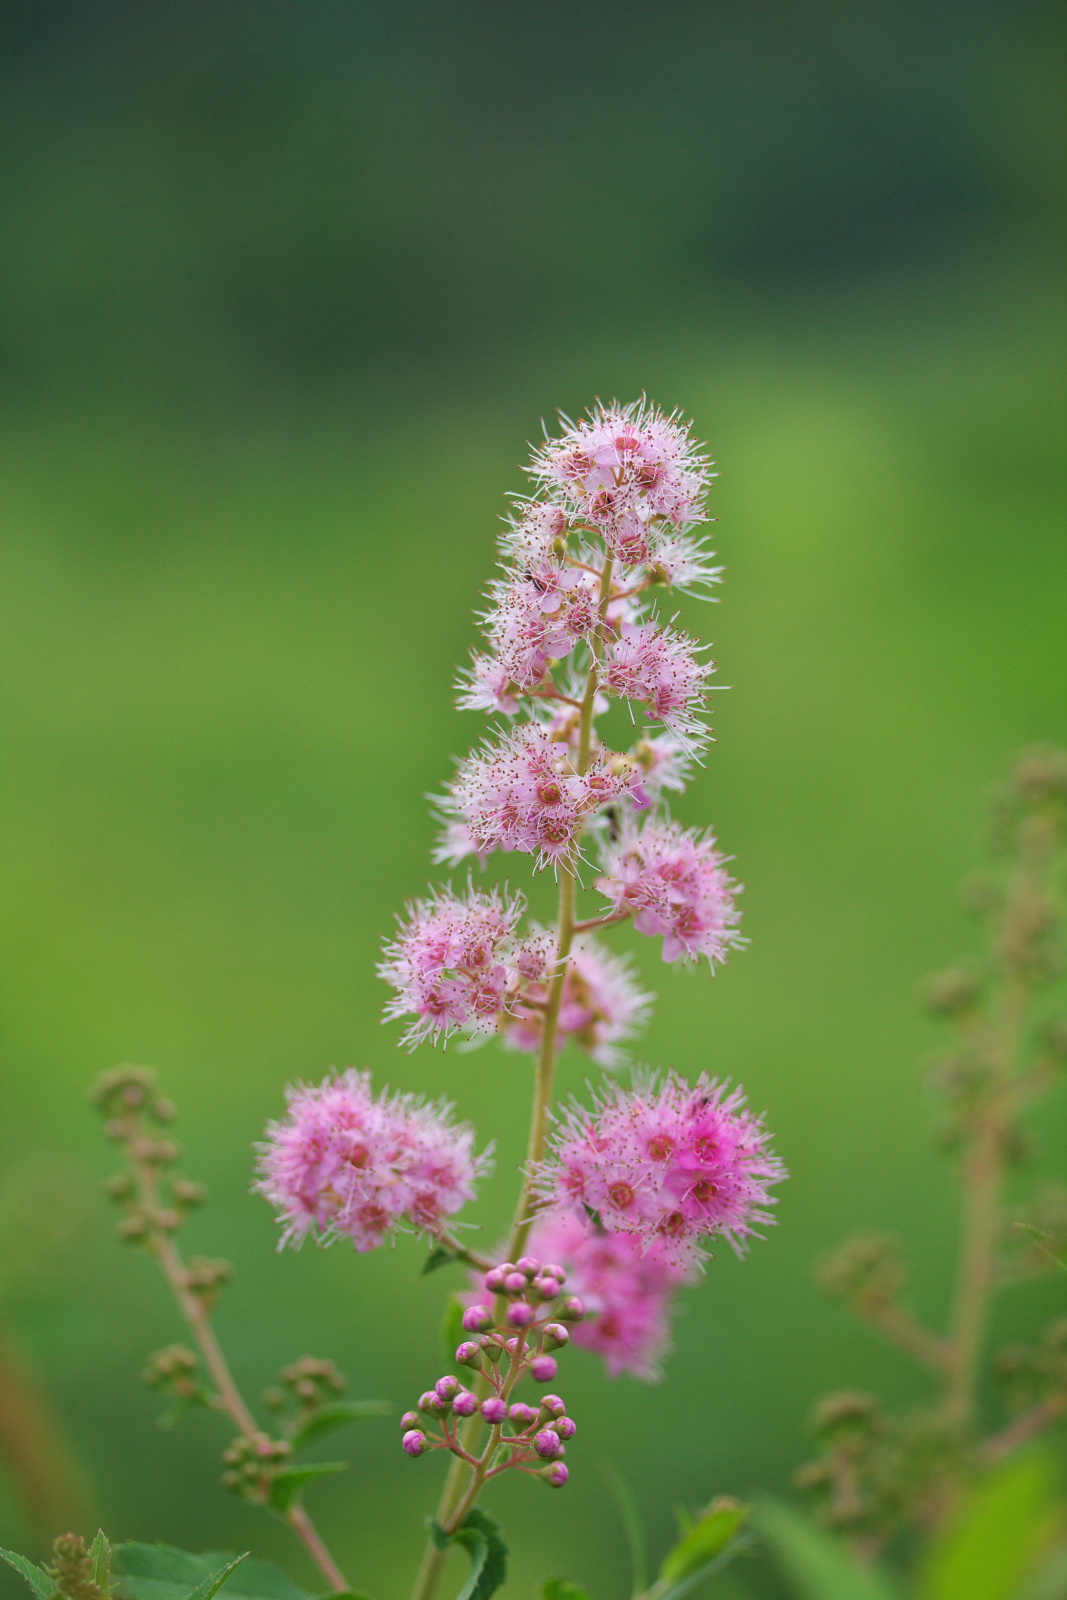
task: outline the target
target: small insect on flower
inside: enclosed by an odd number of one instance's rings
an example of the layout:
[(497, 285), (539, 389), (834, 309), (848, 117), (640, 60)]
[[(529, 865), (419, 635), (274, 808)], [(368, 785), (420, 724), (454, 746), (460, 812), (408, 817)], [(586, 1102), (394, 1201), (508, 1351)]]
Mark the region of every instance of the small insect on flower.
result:
[(581, 1217), (593, 1214), (604, 1232), (631, 1234), (645, 1247), (658, 1246), (664, 1261), (684, 1270), (698, 1264), (706, 1252), (701, 1241), (722, 1234), (740, 1255), (759, 1226), (771, 1222), (769, 1189), (787, 1175), (770, 1150), (763, 1122), (745, 1107), (743, 1093), (702, 1075), (694, 1087), (672, 1072), (662, 1079), (650, 1074), (640, 1077), (632, 1090), (607, 1084), (590, 1110), (575, 1102), (563, 1116), (551, 1141), (552, 1158), (538, 1172), (537, 1187), (544, 1210), (550, 1215), (570, 1212)]
[(475, 1156), (473, 1128), (452, 1121), (452, 1108), (444, 1101), (429, 1105), (409, 1094), (372, 1093), (370, 1073), (351, 1069), (316, 1086), (299, 1085), (287, 1091), (288, 1111), (283, 1119), (268, 1125), (266, 1139), (259, 1147), (257, 1191), (276, 1207), (283, 1230), (279, 1246), (301, 1242), (309, 1231), (316, 1231), (325, 1243), (346, 1235), (359, 1252), (369, 1251), (406, 1226), (433, 1234), (475, 1194), (475, 1182), (489, 1170), (489, 1151)]

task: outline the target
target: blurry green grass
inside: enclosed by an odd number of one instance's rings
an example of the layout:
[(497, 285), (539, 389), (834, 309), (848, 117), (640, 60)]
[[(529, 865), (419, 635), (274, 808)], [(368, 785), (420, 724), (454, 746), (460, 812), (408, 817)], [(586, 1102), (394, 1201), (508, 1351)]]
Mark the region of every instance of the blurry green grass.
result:
[[(267, 1208), (247, 1194), (251, 1147), (289, 1079), (353, 1061), (404, 1087), (449, 1092), (499, 1149), (499, 1175), (476, 1210), (490, 1237), (503, 1224), (523, 1143), (528, 1074), (516, 1056), (397, 1051), (372, 966), (396, 910), (429, 879), (427, 792), (482, 730), (451, 710), (451, 678), (468, 648), (504, 491), (521, 487), (515, 461), (549, 405), (642, 388), (691, 412), (720, 463), (718, 548), (728, 570), (719, 606), (687, 608), (687, 621), (717, 642), (717, 738), (704, 773), (676, 810), (689, 822), (712, 820), (745, 885), (747, 949), (716, 977), (664, 968), (647, 940), (636, 951), (660, 1007), (640, 1054), (655, 1063), (738, 1076), (768, 1116), (793, 1177), (782, 1193), (780, 1225), (743, 1266), (723, 1255), (688, 1300), (664, 1387), (609, 1384), (591, 1358), (569, 1358), (563, 1389), (581, 1425), (566, 1496), (503, 1485), (495, 1500), (515, 1550), (514, 1596), (555, 1570), (621, 1595), (620, 1543), (599, 1461), (621, 1462), (664, 1537), (673, 1503), (782, 1483), (804, 1451), (803, 1416), (820, 1388), (849, 1384), (917, 1396), (920, 1381), (809, 1288), (811, 1255), (856, 1226), (888, 1228), (908, 1238), (921, 1310), (940, 1314), (953, 1229), (949, 1176), (929, 1148), (916, 1064), (936, 1038), (914, 1009), (916, 981), (970, 940), (953, 889), (981, 846), (981, 793), (1020, 743), (1064, 736), (1066, 563), (1057, 457), (1062, 419), (1054, 352), (1042, 315), (1002, 314), (898, 333), (860, 320), (821, 340), (796, 333), (780, 345), (695, 339), (610, 355), (544, 351), (485, 395), (442, 395), (371, 424), (355, 405), (224, 427), (113, 412), (26, 417), (9, 444), (5, 496), (3, 1163), (24, 1243), (7, 1287), (8, 1311), (94, 1473), (102, 1519), (114, 1535), (273, 1553), (306, 1578), (283, 1533), (217, 1488), (219, 1424), (195, 1417), (175, 1436), (155, 1432), (156, 1401), (136, 1384), (144, 1353), (179, 1335), (150, 1263), (113, 1245), (96, 1186), (109, 1161), (84, 1105), (87, 1080), (119, 1059), (155, 1064), (181, 1106), (187, 1170), (211, 1184), (213, 1204), (189, 1229), (190, 1248), (235, 1257), (239, 1269), (218, 1321), (250, 1393), (305, 1351), (335, 1357), (361, 1393), (407, 1403), (439, 1369), (436, 1330), (443, 1279), (416, 1284), (417, 1244), (359, 1260), (342, 1249), (276, 1257)], [(436, 1490), (436, 1465), (400, 1459), (392, 1424), (370, 1423), (342, 1443), (356, 1470), (313, 1501), (349, 1574), (383, 1596), (400, 1592)], [(1061, 1167), (1067, 1143), (1061, 1098), (1041, 1126), (1044, 1165)], [(1003, 1321), (1029, 1317), (1054, 1290), (1019, 1291)], [(510, 857), (492, 865), (525, 887), (527, 863)], [(14, 1509), (0, 1516), (0, 1541), (18, 1541)], [(584, 1065), (568, 1059), (563, 1086), (580, 1088)]]

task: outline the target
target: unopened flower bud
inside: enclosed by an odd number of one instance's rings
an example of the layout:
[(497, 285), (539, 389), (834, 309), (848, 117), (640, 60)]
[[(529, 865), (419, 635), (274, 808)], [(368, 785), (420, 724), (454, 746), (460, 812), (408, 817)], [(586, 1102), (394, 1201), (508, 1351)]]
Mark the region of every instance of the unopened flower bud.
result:
[(463, 1386), (458, 1378), (452, 1375), (445, 1375), (436, 1382), (435, 1391), (440, 1400), (450, 1402), (459, 1394)]
[(482, 1351), (481, 1346), (473, 1341), (466, 1341), (457, 1347), (455, 1354), (455, 1358), (458, 1364), (477, 1368), (482, 1365)]
[(560, 1285), (557, 1279), (542, 1276), (535, 1279), (532, 1288), (537, 1297), (544, 1301), (549, 1301), (557, 1297), (560, 1292)]
[(153, 1101), (150, 1108), (152, 1116), (158, 1121), (165, 1123), (173, 1120), (177, 1112), (177, 1108), (173, 1101), (165, 1097), (159, 1097)]
[(518, 1402), (511, 1405), (508, 1409), (508, 1418), (519, 1430), (525, 1430), (536, 1422), (538, 1413), (535, 1409), (522, 1402)]
[(570, 1336), (567, 1328), (560, 1323), (554, 1322), (546, 1324), (543, 1330), (543, 1342), (545, 1350), (550, 1352), (567, 1344)]
[(524, 1256), (519, 1259), (516, 1264), (517, 1270), (531, 1278), (537, 1275), (541, 1268), (540, 1262), (534, 1258), (528, 1256)]
[(146, 1220), (142, 1214), (134, 1214), (119, 1222), (116, 1230), (119, 1237), (128, 1242), (139, 1242), (147, 1236), (148, 1228)]
[(116, 1201), (122, 1201), (132, 1196), (135, 1187), (132, 1175), (125, 1172), (120, 1172), (107, 1179), (105, 1186), (106, 1192), (110, 1198)]
[(557, 1418), (563, 1416), (566, 1410), (565, 1404), (560, 1396), (553, 1394), (547, 1394), (541, 1397), (540, 1406), (541, 1412), (548, 1417)]
[(568, 1416), (565, 1415), (558, 1418), (553, 1425), (558, 1435), (563, 1439), (569, 1439), (573, 1437), (576, 1432), (576, 1423)]
[(550, 1429), (544, 1429), (535, 1435), (534, 1446), (536, 1453), (543, 1458), (550, 1460), (557, 1458), (562, 1453), (562, 1447), (560, 1439), (556, 1432)]
[(566, 1269), (556, 1263), (546, 1263), (542, 1265), (540, 1276), (544, 1278), (551, 1278), (556, 1280), (561, 1284), (566, 1281), (567, 1275)]
[(475, 1414), (479, 1408), (479, 1403), (476, 1395), (472, 1391), (464, 1390), (456, 1396), (453, 1402), (453, 1411), (455, 1415), (466, 1418)]
[(487, 1331), (492, 1328), (494, 1320), (491, 1308), (484, 1305), (476, 1305), (468, 1308), (464, 1311), (462, 1319), (462, 1326), (465, 1331), (478, 1333)]
[(532, 1307), (524, 1302), (517, 1302), (507, 1307), (506, 1320), (512, 1327), (523, 1328), (527, 1326), (535, 1319), (535, 1313)]
[(553, 1381), (558, 1373), (558, 1365), (554, 1357), (547, 1355), (542, 1355), (534, 1358), (530, 1365), (531, 1375), (535, 1381), (541, 1383)]
[(502, 1359), (504, 1352), (503, 1347), (494, 1339), (487, 1339), (482, 1348), (484, 1356), (495, 1365)]
[(486, 1274), (484, 1280), (484, 1286), (487, 1292), (493, 1294), (502, 1293), (504, 1286), (504, 1282), (509, 1269), (499, 1266), (491, 1269)]
[(541, 1471), (540, 1475), (550, 1486), (558, 1488), (565, 1485), (569, 1477), (569, 1470), (563, 1462), (557, 1460)]
[(417, 1407), (420, 1412), (435, 1414), (440, 1404), (438, 1396), (434, 1390), (430, 1390), (422, 1393), (417, 1403)]
[(418, 1411), (408, 1411), (403, 1414), (400, 1420), (400, 1425), (403, 1431), (407, 1431), (417, 1427), (421, 1420)]
[(188, 1179), (178, 1178), (171, 1184), (171, 1192), (175, 1201), (183, 1207), (188, 1208), (201, 1205), (206, 1200), (207, 1192), (204, 1185)]
[(569, 1322), (580, 1322), (586, 1316), (586, 1308), (584, 1303), (578, 1296), (569, 1296), (562, 1303), (558, 1309), (557, 1314), (562, 1321)]
[(508, 1408), (506, 1402), (496, 1397), (490, 1397), (481, 1402), (481, 1415), (492, 1425), (497, 1426), (505, 1420), (508, 1414)]
[(412, 1429), (404, 1433), (402, 1440), (402, 1449), (411, 1457), (419, 1457), (429, 1448), (427, 1438), (420, 1430)]
[(503, 1286), (504, 1290), (510, 1294), (523, 1294), (527, 1287), (527, 1279), (523, 1273), (516, 1271), (506, 1275)]
[(173, 1208), (165, 1208), (158, 1213), (156, 1220), (159, 1227), (165, 1232), (174, 1232), (181, 1226), (182, 1218), (180, 1212)]

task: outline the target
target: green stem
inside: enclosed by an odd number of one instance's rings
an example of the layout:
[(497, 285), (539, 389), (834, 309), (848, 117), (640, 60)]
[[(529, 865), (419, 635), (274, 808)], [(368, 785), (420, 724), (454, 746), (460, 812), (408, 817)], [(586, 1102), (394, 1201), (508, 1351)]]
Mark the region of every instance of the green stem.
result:
[[(531, 1204), (536, 1165), (543, 1159), (558, 1055), (558, 1026), (568, 962), (575, 934), (575, 908), (577, 877), (572, 858), (560, 864), (556, 949), (553, 974), (545, 1006), (542, 1039), (536, 1065), (534, 1093), (524, 1175), (507, 1246), (507, 1259), (521, 1255), (533, 1222)], [(609, 555), (600, 574), (598, 605), (599, 628), (591, 647), (591, 658), (581, 705), (576, 767), (579, 774), (587, 772), (592, 752), (593, 713), (599, 680), (598, 665), (611, 589), (613, 561)], [(480, 1494), (491, 1452), (487, 1451), (478, 1468), (473, 1469), (460, 1457), (454, 1455), (437, 1510), (436, 1522), (450, 1531), (457, 1528)], [(448, 1555), (430, 1539), (411, 1594), (411, 1600), (432, 1600)], [(482, 1421), (476, 1414), (467, 1421), (459, 1440), (464, 1449), (474, 1455)]]

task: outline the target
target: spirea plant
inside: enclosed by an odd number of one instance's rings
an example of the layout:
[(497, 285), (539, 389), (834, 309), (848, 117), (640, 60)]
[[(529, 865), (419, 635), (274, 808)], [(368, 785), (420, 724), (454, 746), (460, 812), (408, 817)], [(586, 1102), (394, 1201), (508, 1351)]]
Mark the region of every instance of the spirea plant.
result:
[[(400, 1418), (400, 1446), (411, 1460), (443, 1453), (451, 1459), (411, 1598), (435, 1597), (451, 1545), (463, 1545), (471, 1560), (463, 1600), (487, 1600), (506, 1579), (507, 1546), (482, 1497), (506, 1473), (562, 1490), (579, 1461), (580, 1422), (562, 1396), (569, 1342), (598, 1352), (610, 1374), (655, 1379), (668, 1348), (672, 1299), (700, 1275), (716, 1237), (740, 1254), (771, 1219), (772, 1189), (786, 1174), (741, 1090), (702, 1072), (695, 1080), (642, 1068), (591, 1086), (586, 1101), (555, 1104), (556, 1061), (568, 1042), (599, 1068), (617, 1071), (652, 1005), (629, 962), (600, 941), (601, 929), (628, 923), (671, 963), (706, 959), (712, 969), (739, 947), (738, 887), (712, 834), (674, 821), (665, 800), (684, 788), (709, 739), (705, 698), (714, 664), (673, 619), (677, 594), (706, 595), (721, 576), (702, 536), (711, 470), (684, 421), (643, 403), (601, 406), (532, 453), (530, 496), (515, 500), (501, 538), (501, 566), (481, 618), (484, 643), (459, 679), (459, 706), (489, 714), (492, 729), (443, 786), (436, 860), (453, 875), (410, 902), (384, 949), (379, 973), (392, 994), (384, 1010), (407, 1047), (489, 1039), (530, 1062), (531, 1122), (509, 1236), (497, 1250), (477, 1251), (456, 1219), (490, 1171), (490, 1153), (448, 1103), (375, 1087), (370, 1071), (351, 1069), (289, 1088), (284, 1114), (265, 1129), (254, 1186), (277, 1214), (280, 1246), (347, 1240), (362, 1254), (413, 1231), (427, 1240), (426, 1271), (458, 1262), (472, 1277), (466, 1299), (454, 1298), (453, 1371), (415, 1377)], [(145, 1379), (168, 1398), (167, 1423), (202, 1405), (230, 1423), (221, 1479), (230, 1491), (285, 1518), (336, 1595), (350, 1586), (302, 1502), (308, 1487), (341, 1464), (304, 1461), (304, 1447), (330, 1430), (390, 1408), (344, 1398), (345, 1381), (330, 1362), (307, 1357), (286, 1367), (257, 1415), (238, 1388), (211, 1323), (229, 1265), (182, 1255), (177, 1238), (202, 1189), (178, 1173), (172, 1107), (143, 1067), (106, 1074), (94, 1096), (124, 1163), (110, 1185), (123, 1238), (155, 1255), (196, 1346), (172, 1345), (151, 1358)], [(649, 1600), (677, 1600), (744, 1543), (745, 1508), (721, 1499), (684, 1524), (656, 1579), (637, 1583)], [(551, 928), (525, 919), (525, 898), (486, 877), (498, 854), (519, 855), (556, 882), (557, 912)], [(75, 1540), (64, 1559), (86, 1579), (76, 1594), (58, 1568), (29, 1576), (39, 1599), (104, 1600), (111, 1557), (105, 1540), (88, 1553)], [(247, 1580), (169, 1551), (194, 1600)], [(611, 748), (599, 728), (616, 701), (627, 709), (625, 748)], [(152, 1567), (141, 1546), (120, 1546), (117, 1569)], [(551, 1579), (545, 1595), (580, 1600), (576, 1586)], [(140, 1600), (127, 1576), (116, 1592)]]

